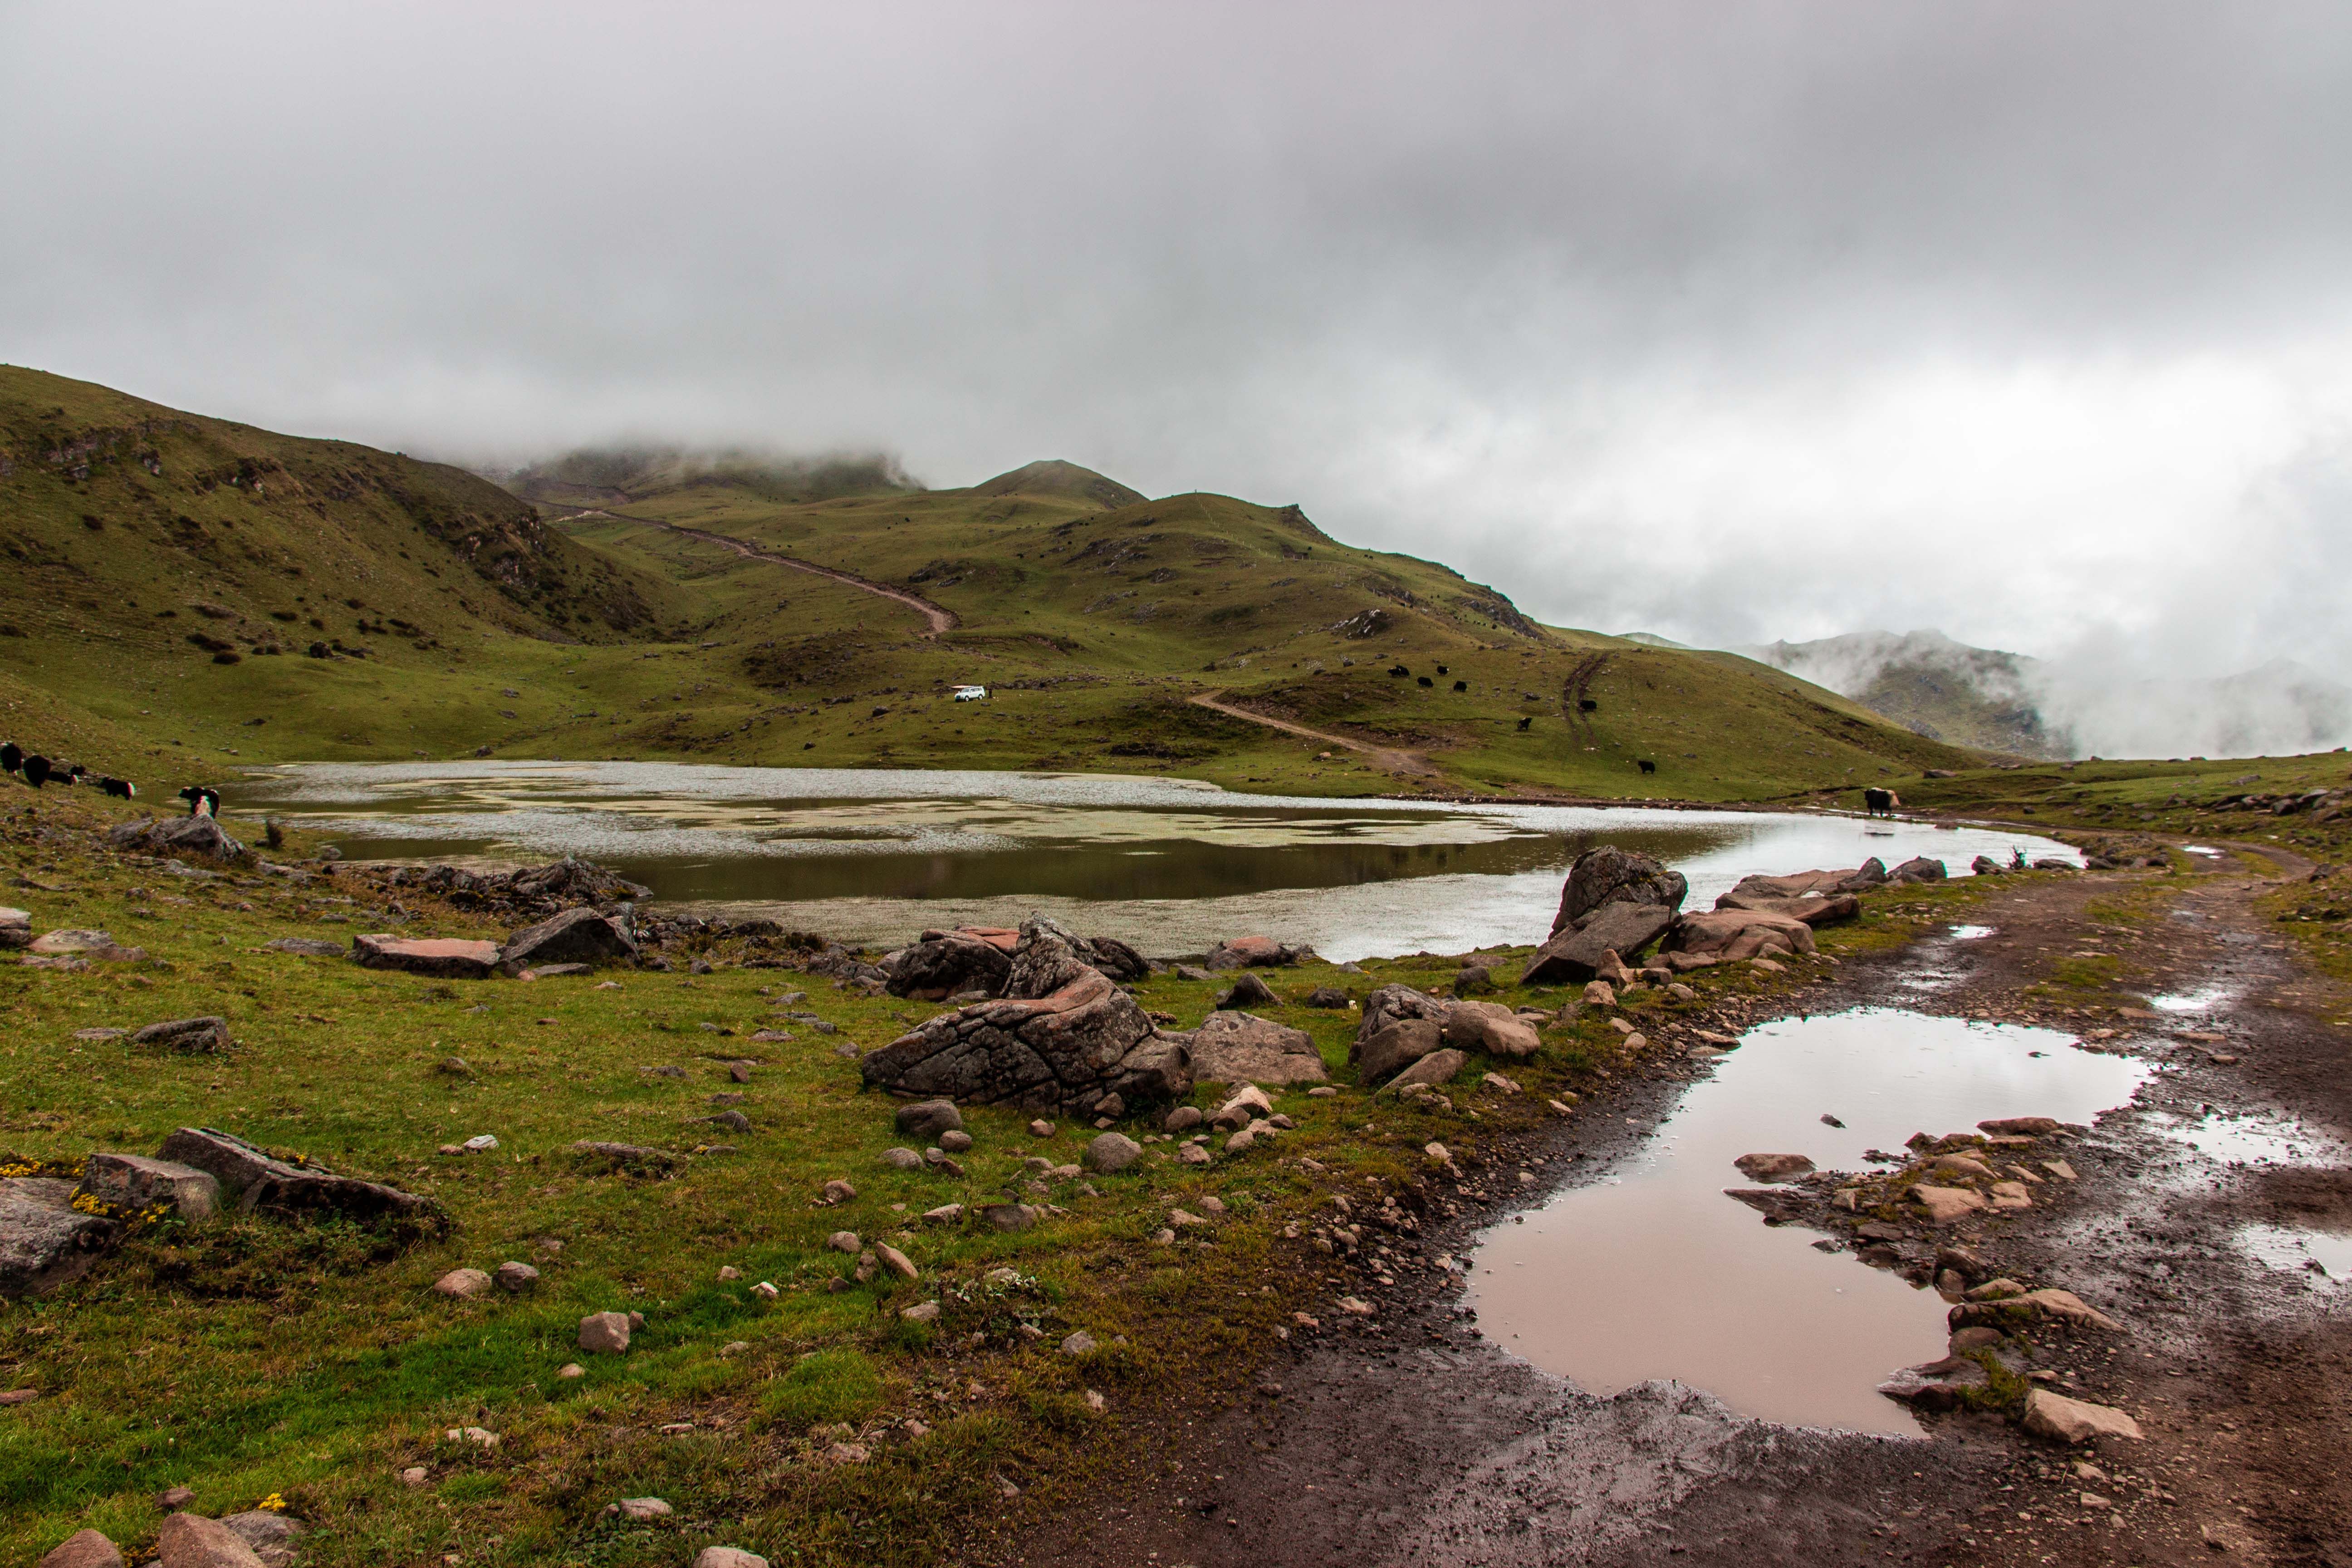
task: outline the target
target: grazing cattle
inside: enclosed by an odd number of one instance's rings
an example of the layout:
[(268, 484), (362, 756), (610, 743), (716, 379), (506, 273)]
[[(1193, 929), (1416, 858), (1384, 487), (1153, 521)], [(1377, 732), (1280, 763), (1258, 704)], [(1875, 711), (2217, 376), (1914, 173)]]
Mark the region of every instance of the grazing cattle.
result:
[(1417, 685), (1422, 688), (1428, 689), (1434, 687), (1433, 678), (1426, 676), (1417, 678)]
[(1636, 759), (1636, 764), (1642, 773), (1645, 775), (1654, 774), (1656, 771), (1656, 765), (1654, 761), (1643, 759)]
[(1391, 677), (1403, 677), (1410, 674), (1409, 668), (1401, 664), (1391, 668), (1388, 672)]
[(1531, 728), (1532, 717), (1523, 717), (1518, 719), (1517, 727), (1519, 731), (1527, 731)]
[(1452, 689), (1456, 692), (1466, 692), (1468, 689), (1466, 680), (1456, 679), (1453, 684)]
[(1864, 790), (1866, 814), (1871, 816), (1890, 816), (1902, 804), (1893, 791), (1871, 785)]
[(36, 753), (25, 757), (21, 771), (27, 783), (37, 789), (41, 788), (50, 776), (51, 765), (49, 760), (45, 756)]
[(1597, 711), (1599, 705), (1597, 700), (1586, 699), (1580, 699), (1578, 705), (1580, 712), (1589, 713)]
[(1439, 676), (1444, 676), (1449, 673), (1447, 666), (1440, 664), (1435, 667), (1435, 673)]
[(190, 816), (217, 816), (221, 799), (217, 791), (207, 786), (190, 785), (178, 792), (178, 797), (188, 803)]
[(51, 766), (51, 778), (73, 784), (79, 784), (89, 776), (89, 771), (81, 764), (53, 763)]
[(26, 755), (16, 743), (9, 742), (0, 744), (0, 771), (13, 774), (18, 772)]
[(97, 782), (105, 796), (128, 800), (135, 798), (137, 793), (134, 784), (110, 776), (103, 776)]

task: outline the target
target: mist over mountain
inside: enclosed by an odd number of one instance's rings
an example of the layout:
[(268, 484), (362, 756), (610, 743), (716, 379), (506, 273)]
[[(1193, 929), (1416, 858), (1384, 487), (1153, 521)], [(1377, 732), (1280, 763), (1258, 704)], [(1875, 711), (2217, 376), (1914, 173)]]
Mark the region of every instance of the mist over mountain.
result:
[(1876, 631), (1732, 649), (1843, 695), (1926, 736), (1971, 747), (2035, 757), (2216, 757), (2308, 752), (2352, 743), (2352, 689), (2291, 660), (2278, 659), (2229, 677), (2149, 679), (2116, 661), (2086, 655), (2050, 659), (1969, 646), (1931, 628), (1901, 634)]
[(885, 452), (829, 452), (812, 456), (747, 447), (706, 448), (648, 444), (581, 447), (553, 458), (509, 468), (477, 466), (475, 471), (522, 499), (564, 505), (623, 502), (635, 497), (703, 481), (739, 486), (771, 500), (803, 502), (848, 496), (912, 491), (926, 488), (905, 470), (897, 456)]

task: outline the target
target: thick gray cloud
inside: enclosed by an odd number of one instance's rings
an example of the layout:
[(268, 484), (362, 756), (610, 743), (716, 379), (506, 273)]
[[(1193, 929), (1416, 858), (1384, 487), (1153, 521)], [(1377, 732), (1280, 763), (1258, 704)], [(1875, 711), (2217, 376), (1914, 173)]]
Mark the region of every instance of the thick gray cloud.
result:
[(11, 195), (0, 355), (253, 422), (474, 458), (516, 458), (615, 436), (784, 447), (885, 445), (933, 483), (966, 482), (1039, 456), (1071, 457), (1153, 493), (1202, 487), (1301, 504), (1339, 537), (1445, 558), (1552, 620), (1724, 643), (1936, 625), (1968, 641), (2212, 674), (2289, 655), (2340, 679), (2352, 668), (2346, 474), (2352, 441), (2352, 16), (2335, 5), (1642, 3), (1608, 5), (382, 6), (166, 9), (16, 5), (0, 12), (0, 172)]

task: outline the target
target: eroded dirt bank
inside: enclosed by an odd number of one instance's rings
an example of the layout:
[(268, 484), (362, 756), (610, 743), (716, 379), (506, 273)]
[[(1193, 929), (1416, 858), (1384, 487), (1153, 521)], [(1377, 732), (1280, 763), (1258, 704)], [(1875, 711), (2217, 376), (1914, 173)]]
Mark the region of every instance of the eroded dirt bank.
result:
[[(1937, 1227), (1908, 1222), (1895, 1249), (1914, 1259), (1964, 1240), (2001, 1277), (2069, 1289), (2121, 1323), (2119, 1331), (2037, 1324), (2012, 1350), (2054, 1392), (2130, 1412), (2146, 1436), (2067, 1448), (1983, 1410), (1928, 1415), (1917, 1440), (1789, 1428), (1738, 1416), (1705, 1393), (1654, 1383), (1597, 1399), (1496, 1349), (1458, 1314), (1461, 1292), (1435, 1259), (1470, 1246), (1474, 1230), (1558, 1184), (1600, 1180), (1631, 1155), (1701, 1064), (1660, 1052), (1519, 1156), (1538, 1179), (1523, 1196), (1500, 1180), (1483, 1184), (1507, 1206), (1472, 1210), (1358, 1270), (1331, 1267), (1326, 1287), (1376, 1301), (1372, 1319), (1325, 1311), (1244, 1407), (1160, 1423), (1126, 1474), (1013, 1552), (1030, 1563), (1592, 1563), (1917, 1561), (1941, 1563), (2351, 1563), (2352, 1289), (2255, 1256), (2246, 1228), (2352, 1233), (2352, 1175), (2336, 1163), (2352, 1129), (2351, 996), (2300, 966), (2253, 905), (2261, 892), (2310, 870), (2266, 846), (2271, 861), (2226, 859), (2208, 872), (2036, 878), (1990, 889), (1966, 917), (1991, 932), (1852, 961), (1779, 1013), (1880, 1005), (1966, 1017), (2051, 1024), (2160, 1065), (2131, 1105), (2050, 1146), (2078, 1175), (2033, 1186), (2033, 1207)], [(1857, 1220), (1822, 1206), (1797, 1220), (1853, 1248)], [(1764, 1007), (1716, 1020), (1726, 1030), (1777, 1016)]]

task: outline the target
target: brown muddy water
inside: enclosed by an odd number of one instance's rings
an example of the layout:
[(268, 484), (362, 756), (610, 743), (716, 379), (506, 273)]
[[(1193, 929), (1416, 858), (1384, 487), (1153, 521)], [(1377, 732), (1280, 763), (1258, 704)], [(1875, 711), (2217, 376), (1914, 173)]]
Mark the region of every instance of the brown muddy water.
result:
[(701, 912), (761, 916), (853, 942), (897, 946), (929, 924), (1013, 924), (1036, 910), (1160, 955), (1200, 952), (1228, 936), (1254, 931), (1311, 945), (1333, 961), (1526, 943), (1547, 933), (1567, 867), (1580, 849), (1604, 840), (1657, 855), (1687, 874), (1697, 908), (1745, 875), (1933, 856), (1961, 875), (1976, 854), (2074, 857), (2064, 845), (2009, 832), (1827, 815), (1498, 805), (1237, 795), (1194, 781), (1126, 776), (899, 770), (763, 769), (688, 764), (478, 762), (410, 764), (306, 764), (249, 771), (226, 803), (231, 824), (272, 813), (321, 832), (352, 858), (496, 860), (576, 855), (609, 865), (653, 888), (659, 901)]
[(1747, 1152), (1800, 1152), (1823, 1170), (1866, 1170), (1868, 1150), (1900, 1151), (1912, 1133), (1971, 1130), (1979, 1120), (2033, 1114), (2084, 1123), (2130, 1100), (2151, 1068), (2129, 1058), (2087, 1053), (2056, 1032), (1873, 1008), (1762, 1025), (1687, 1090), (1622, 1169), (1486, 1231), (1469, 1265), (1469, 1300), (1491, 1341), (1597, 1395), (1665, 1378), (1711, 1392), (1738, 1412), (1791, 1425), (1899, 1435), (1920, 1430), (1904, 1407), (1874, 1392), (1890, 1373), (1944, 1354), (1947, 1303), (1932, 1290), (1817, 1247), (1818, 1232), (1770, 1225), (1724, 1190), (1754, 1185), (1733, 1164)]

